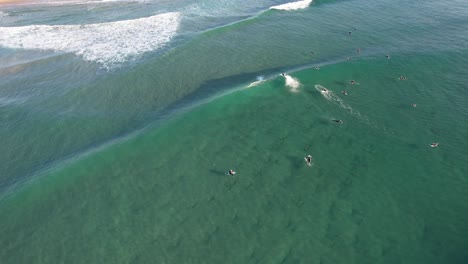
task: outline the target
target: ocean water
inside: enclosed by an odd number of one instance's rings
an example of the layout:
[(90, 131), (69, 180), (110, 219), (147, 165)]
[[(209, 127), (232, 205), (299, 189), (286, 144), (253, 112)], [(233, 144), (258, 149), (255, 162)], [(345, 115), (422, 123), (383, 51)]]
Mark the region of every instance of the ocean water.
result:
[[(444, 1), (363, 0), (290, 2), (277, 0), (245, 1), (176, 1), (155, 0), (149, 1), (48, 1), (0, 7), (0, 161), (0, 263), (468, 263), (468, 2), (460, 0)], [(307, 166), (303, 158), (310, 153), (314, 157), (312, 166)], [(230, 168), (237, 172), (235, 176), (225, 175)], [(430, 148), (431, 142), (439, 142), (438, 148)]]

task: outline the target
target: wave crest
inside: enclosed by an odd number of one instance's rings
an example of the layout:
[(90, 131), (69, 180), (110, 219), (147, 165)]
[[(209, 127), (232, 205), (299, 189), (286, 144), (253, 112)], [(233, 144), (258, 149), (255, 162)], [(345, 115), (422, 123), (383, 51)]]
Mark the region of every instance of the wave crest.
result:
[(280, 5), (270, 7), (270, 9), (283, 10), (293, 10), (304, 9), (310, 6), (310, 4), (314, 1), (312, 0), (301, 0), (303, 1), (292, 2)]

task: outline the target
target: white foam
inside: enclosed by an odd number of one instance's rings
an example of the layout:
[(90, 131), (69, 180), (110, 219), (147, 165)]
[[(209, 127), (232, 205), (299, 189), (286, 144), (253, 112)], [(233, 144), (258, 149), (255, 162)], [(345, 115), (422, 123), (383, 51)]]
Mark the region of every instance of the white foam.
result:
[(67, 0), (61, 1), (38, 0), (31, 2), (26, 2), (16, 3), (13, 5), (18, 6), (54, 6), (75, 5), (82, 5), (108, 3), (145, 3), (148, 1), (146, 0)]
[[(379, 129), (383, 130), (390, 133), (394, 133), (386, 127), (380, 125), (375, 122), (370, 120), (367, 116), (362, 114), (358, 111), (352, 108), (352, 107), (339, 97), (332, 91), (328, 89), (321, 85), (317, 84), (316, 86), (315, 84), (315, 89), (321, 93), (325, 99), (334, 104), (337, 105), (353, 116), (354, 116), (365, 123), (372, 127), (372, 128)], [(326, 91), (323, 90), (325, 89)]]
[(355, 116), (369, 124), (371, 124), (371, 123), (368, 118), (364, 116), (358, 111), (353, 109), (350, 105), (346, 103), (332, 91), (328, 89), (321, 85), (317, 84), (316, 86), (315, 84), (315, 89), (320, 92), (323, 96), (325, 98), (329, 101), (338, 105), (342, 108), (350, 113), (350, 114)]
[(270, 9), (283, 10), (295, 10), (304, 9), (310, 6), (310, 4), (314, 1), (312, 0), (301, 0), (303, 1), (292, 2), (280, 5), (270, 7)]
[(341, 107), (347, 110), (352, 113), (353, 111), (353, 110), (350, 105), (345, 104), (343, 100), (339, 97), (332, 91), (328, 89), (321, 85), (317, 84), (316, 86), (315, 84), (315, 89), (321, 93), (327, 100), (332, 101), (339, 104)]
[(248, 88), (256, 86), (266, 81), (264, 77), (263, 76), (259, 76), (255, 79), (258, 79), (254, 82), (250, 83), (247, 87)]
[(321, 93), (327, 100), (331, 100), (333, 97), (334, 93), (326, 88), (320, 85), (315, 85), (315, 89)]
[(0, 45), (8, 48), (25, 49), (34, 49), (60, 51), (74, 53), (86, 60), (101, 63), (107, 67), (127, 61), (136, 55), (161, 48), (168, 42), (169, 42), (176, 33), (180, 23), (180, 13), (176, 12), (172, 12), (139, 19), (83, 25), (36, 25), (17, 27), (0, 27)]
[(297, 92), (299, 87), (301, 84), (298, 80), (287, 74), (284, 74), (285, 81), (285, 85), (289, 87), (290, 87), (292, 92)]

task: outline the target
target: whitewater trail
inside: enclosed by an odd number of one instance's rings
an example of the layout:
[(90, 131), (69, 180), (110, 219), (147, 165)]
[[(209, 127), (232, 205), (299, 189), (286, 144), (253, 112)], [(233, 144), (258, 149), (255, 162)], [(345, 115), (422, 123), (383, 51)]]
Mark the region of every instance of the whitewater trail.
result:
[(359, 111), (354, 110), (351, 106), (347, 104), (339, 97), (332, 91), (328, 89), (321, 85), (318, 84), (314, 86), (316, 90), (320, 92), (325, 99), (340, 106), (342, 108), (348, 111), (348, 112), (361, 118), (363, 117), (359, 112)]
[(381, 126), (376, 123), (371, 121), (367, 116), (363, 115), (358, 111), (354, 109), (348, 104), (345, 102), (332, 91), (317, 83), (314, 87), (326, 100), (337, 105), (346, 111), (353, 116), (357, 117), (359, 120), (363, 121), (367, 124), (375, 129), (383, 130), (391, 134), (393, 133), (390, 129)]

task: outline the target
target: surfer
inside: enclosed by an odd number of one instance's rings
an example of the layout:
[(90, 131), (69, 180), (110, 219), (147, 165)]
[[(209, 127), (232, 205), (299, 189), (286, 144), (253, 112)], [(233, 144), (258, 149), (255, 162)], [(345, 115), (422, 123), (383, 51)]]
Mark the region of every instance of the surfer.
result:
[(334, 119), (331, 121), (338, 123), (343, 123), (343, 121), (342, 120)]
[(347, 91), (345, 89), (344, 91), (343, 89), (342, 94), (347, 95), (348, 95)]
[(319, 70), (320, 68), (321, 67), (317, 66), (313, 68), (316, 70)]
[(350, 83), (350, 84), (354, 85), (356, 83), (355, 80), (351, 80)]
[(322, 88), (321, 91), (322, 93), (327, 94), (328, 94), (329, 90), (325, 89), (327, 88)]
[(348, 35), (351, 36), (352, 34), (351, 30), (350, 32), (349, 30)]
[(315, 52), (311, 51), (310, 50), (310, 54), (315, 55)]
[(433, 148), (438, 147), (438, 144), (440, 143), (435, 142), (433, 143), (432, 143), (429, 145)]
[(386, 59), (390, 59), (390, 55), (386, 55)]
[(229, 176), (230, 175), (233, 176), (237, 173), (231, 169), (228, 171)]
[(285, 73), (281, 73), (281, 76), (285, 77), (286, 74)]
[(304, 158), (306, 162), (307, 165), (310, 166), (311, 166), (313, 157), (309, 154), (310, 155), (308, 155), (305, 157)]
[(413, 107), (416, 107), (418, 105), (414, 103), (410, 105)]

